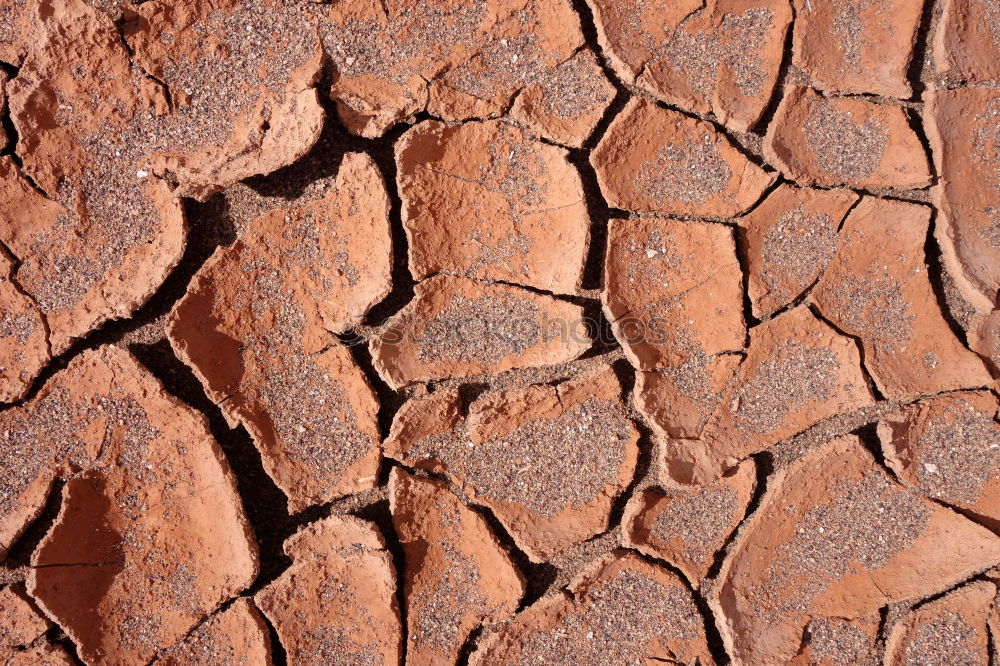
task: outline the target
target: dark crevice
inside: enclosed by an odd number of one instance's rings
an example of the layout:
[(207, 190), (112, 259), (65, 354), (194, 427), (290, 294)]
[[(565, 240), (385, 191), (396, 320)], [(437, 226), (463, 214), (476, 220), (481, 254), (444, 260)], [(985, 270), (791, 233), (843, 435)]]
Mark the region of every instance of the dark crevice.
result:
[(487, 625), (480, 625), (473, 630), (466, 639), (461, 648), (456, 662), (456, 666), (468, 666), (471, 655), (477, 649), (479, 641), (487, 629)]
[(701, 616), (705, 631), (708, 647), (716, 664), (722, 666), (730, 663), (730, 659), (725, 649), (723, 640), (715, 623), (715, 617), (703, 595), (693, 587), (681, 571), (667, 561), (629, 548), (628, 552), (633, 554), (650, 563), (668, 571), (681, 581), (690, 594)]
[(261, 613), (268, 631), (269, 640), (271, 649), (271, 662), (272, 666), (287, 666), (288, 662), (287, 651), (282, 643), (275, 627), (269, 618), (263, 613)]
[(938, 244), (935, 232), (939, 223), (937, 209), (932, 209), (927, 234), (924, 245), (924, 260), (927, 267), (927, 276), (937, 301), (938, 308), (949, 327), (958, 340), (964, 345), (968, 345), (967, 332), (958, 321), (949, 305), (944, 278), (946, 270), (942, 262), (942, 251)]
[(405, 395), (392, 389), (379, 374), (375, 368), (371, 352), (363, 337), (356, 333), (352, 333), (348, 336), (340, 336), (340, 340), (349, 350), (355, 363), (362, 371), (375, 394), (378, 404), (377, 420), (381, 437), (383, 441), (389, 434), (395, 415), (406, 399)]
[(0, 566), (6, 569), (11, 569), (31, 566), (31, 556), (52, 527), (59, 513), (62, 502), (62, 494), (65, 481), (57, 477), (50, 490), (43, 509), (37, 518), (29, 525), (25, 531), (11, 546), (6, 557)]
[[(793, 50), (793, 41), (795, 25), (794, 19), (789, 25), (785, 38), (783, 54), (770, 100), (757, 121), (749, 128), (750, 132), (761, 136), (765, 135), (768, 128), (773, 121), (779, 106), (784, 97), (784, 90), (787, 83), (792, 66)], [(794, 4), (792, 10), (794, 11)]]
[(923, 4), (920, 19), (914, 41), (912, 56), (907, 68), (906, 77), (912, 89), (911, 101), (919, 102), (927, 87), (923, 79), (923, 75), (925, 64), (930, 55), (931, 42), (933, 37), (932, 28), (934, 21), (934, 12), (938, 3), (933, 0), (926, 0)]
[(816, 305), (810, 303), (809, 307), (814, 316), (832, 328), (836, 333), (853, 341), (858, 351), (860, 360), (860, 369), (872, 394), (876, 401), (886, 401), (887, 399), (881, 392), (878, 387), (866, 364), (866, 351), (860, 336), (854, 335), (842, 329), (824, 315)]
[(703, 580), (708, 581), (716, 579), (738, 536), (744, 528), (751, 517), (760, 509), (764, 497), (768, 489), (768, 485), (775, 471), (774, 466), (774, 456), (768, 451), (762, 451), (750, 457), (754, 460), (756, 476), (754, 492), (739, 524), (725, 539), (722, 546), (715, 555), (712, 563)]

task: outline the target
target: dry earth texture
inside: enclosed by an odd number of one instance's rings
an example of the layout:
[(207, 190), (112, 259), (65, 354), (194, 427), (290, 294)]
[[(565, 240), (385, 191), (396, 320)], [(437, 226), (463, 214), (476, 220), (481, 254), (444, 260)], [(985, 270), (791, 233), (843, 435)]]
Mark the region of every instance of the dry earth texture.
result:
[(0, 0), (0, 665), (687, 666), (967, 666), (1000, 664), (1000, 0)]

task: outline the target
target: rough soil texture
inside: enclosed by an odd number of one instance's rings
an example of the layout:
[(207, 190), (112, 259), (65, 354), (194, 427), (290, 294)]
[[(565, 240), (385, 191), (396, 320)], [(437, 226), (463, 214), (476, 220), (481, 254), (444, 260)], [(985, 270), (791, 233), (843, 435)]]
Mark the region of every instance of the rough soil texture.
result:
[(992, 666), (1000, 657), (1000, 5), (991, 0), (0, 0), (0, 666), (494, 666), (724, 666)]

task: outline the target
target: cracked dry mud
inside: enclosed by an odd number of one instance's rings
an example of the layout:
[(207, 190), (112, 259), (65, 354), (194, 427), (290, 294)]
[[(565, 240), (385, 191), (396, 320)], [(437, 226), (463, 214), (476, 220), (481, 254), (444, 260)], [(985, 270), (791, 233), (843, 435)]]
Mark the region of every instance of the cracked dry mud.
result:
[(998, 0), (109, 0), (0, 0), (0, 665), (233, 666), (518, 665), (987, 666), (1000, 660), (1000, 9)]

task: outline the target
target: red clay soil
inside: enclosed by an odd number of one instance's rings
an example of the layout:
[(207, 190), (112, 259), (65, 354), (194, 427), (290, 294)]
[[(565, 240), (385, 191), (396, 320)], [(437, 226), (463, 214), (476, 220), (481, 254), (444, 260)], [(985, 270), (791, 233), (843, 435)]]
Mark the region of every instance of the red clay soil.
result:
[(0, 665), (229, 666), (519, 665), (988, 666), (1000, 657), (1000, 9), (996, 0), (157, 0), (0, 0)]

